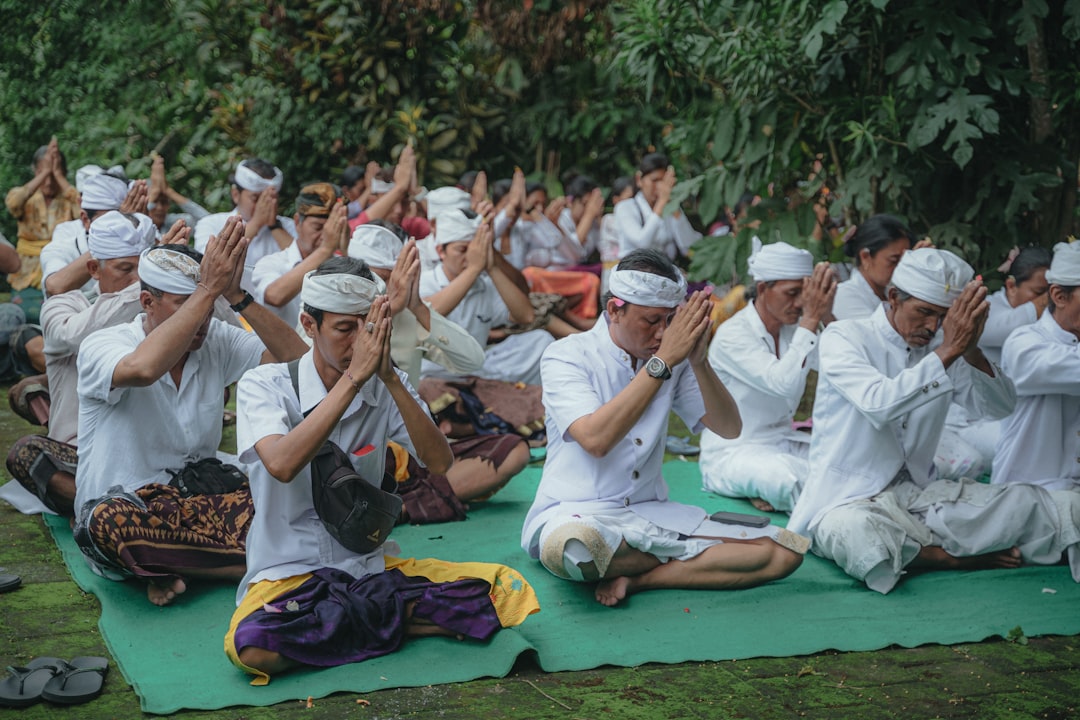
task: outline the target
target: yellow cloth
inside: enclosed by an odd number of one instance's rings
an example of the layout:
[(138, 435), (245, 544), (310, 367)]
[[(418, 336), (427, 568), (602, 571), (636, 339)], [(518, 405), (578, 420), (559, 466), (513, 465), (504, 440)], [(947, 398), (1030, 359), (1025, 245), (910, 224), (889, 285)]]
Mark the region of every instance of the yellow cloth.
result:
[[(451, 582), (468, 578), (480, 579), (488, 582), (491, 588), (489, 595), (503, 628), (520, 625), (528, 616), (540, 610), (539, 602), (533, 589), (520, 573), (507, 566), (491, 563), (468, 562), (458, 563), (432, 559), (397, 558), (385, 556), (385, 569), (396, 569), (408, 576), (426, 578), (433, 582)], [(262, 581), (251, 585), (232, 617), (224, 642), (225, 653), (232, 663), (246, 672), (255, 676), (250, 685), (261, 686), (269, 684), (270, 676), (240, 662), (235, 644), (235, 631), (242, 620), (266, 604), (295, 589), (311, 578), (312, 574), (305, 574), (274, 581)]]
[(17, 251), (22, 261), (20, 271), (7, 276), (13, 290), (21, 290), (29, 287), (40, 288), (42, 277), (38, 257), (45, 246), (50, 242), (56, 225), (66, 221), (78, 219), (81, 215), (78, 191), (72, 186), (47, 203), (40, 189), (29, 195), (23, 186), (8, 191), (5, 201), (8, 209), (17, 221)]

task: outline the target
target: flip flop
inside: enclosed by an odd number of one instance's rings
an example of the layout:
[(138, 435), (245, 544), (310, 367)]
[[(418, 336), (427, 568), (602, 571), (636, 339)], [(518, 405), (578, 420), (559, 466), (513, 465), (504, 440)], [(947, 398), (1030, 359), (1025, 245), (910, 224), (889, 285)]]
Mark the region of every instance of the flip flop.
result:
[(700, 454), (700, 448), (692, 444), (685, 438), (674, 436), (668, 436), (666, 440), (666, 449), (668, 453), (686, 456), (694, 456)]
[(61, 671), (46, 682), (41, 691), (41, 698), (56, 704), (72, 705), (87, 702), (99, 696), (103, 690), (104, 678), (108, 671), (108, 660), (103, 657), (75, 657), (69, 662), (61, 664)]
[(41, 699), (44, 686), (61, 671), (64, 661), (58, 658), (42, 657), (30, 660), (25, 666), (19, 667), (11, 666), (7, 667), (8, 677), (0, 681), (0, 706), (17, 707), (26, 707), (34, 704)]
[(0, 574), (0, 593), (8, 592), (16, 589), (20, 587), (22, 582), (20, 577), (16, 575), (4, 574)]

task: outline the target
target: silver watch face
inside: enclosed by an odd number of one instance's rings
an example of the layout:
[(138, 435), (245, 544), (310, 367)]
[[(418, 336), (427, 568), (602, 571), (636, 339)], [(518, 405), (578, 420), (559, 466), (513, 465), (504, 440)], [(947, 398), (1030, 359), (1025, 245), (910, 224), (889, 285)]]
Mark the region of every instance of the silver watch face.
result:
[(647, 372), (654, 377), (663, 378), (667, 373), (667, 367), (663, 360), (653, 355), (647, 362), (645, 367)]

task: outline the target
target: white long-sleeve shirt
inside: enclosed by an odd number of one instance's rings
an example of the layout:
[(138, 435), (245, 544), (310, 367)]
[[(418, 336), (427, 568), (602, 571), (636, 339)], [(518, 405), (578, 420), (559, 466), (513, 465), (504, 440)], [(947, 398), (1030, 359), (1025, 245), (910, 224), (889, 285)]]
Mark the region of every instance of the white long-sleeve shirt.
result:
[(910, 347), (889, 323), (883, 305), (868, 319), (833, 322), (822, 334), (819, 352), (821, 366), (814, 410), (814, 425), (809, 456), (810, 473), (787, 528), (801, 534), (810, 534), (827, 511), (842, 505), (873, 496), (885, 489), (901, 469), (906, 468), (915, 484), (924, 488), (936, 478), (934, 459), (950, 403), (957, 402), (978, 416), (995, 419), (1008, 415), (1016, 404), (1016, 389), (1005, 374), (996, 369), (992, 378), (958, 358), (947, 370), (934, 350), (941, 342), (940, 334), (926, 347)]
[(1003, 421), (992, 479), (994, 483), (1035, 483), (1051, 489), (1075, 488), (1080, 480), (1080, 341), (1074, 334), (1063, 329), (1048, 311), (1036, 322), (1018, 329), (1006, 339), (1002, 354), (1004, 372), (1015, 382), (1018, 399), (1014, 412)]
[(851, 319), (860, 319), (870, 317), (883, 301), (876, 295), (863, 275), (858, 269), (853, 269), (850, 278), (838, 285), (833, 305), (833, 313), (836, 319), (842, 320)]
[(684, 213), (677, 211), (672, 216), (662, 217), (654, 212), (642, 193), (638, 192), (631, 200), (621, 202), (613, 209), (619, 240), (619, 257), (624, 257), (634, 249), (653, 248), (665, 252), (672, 260), (680, 254), (686, 255), (692, 245), (702, 237), (690, 224)]
[(990, 307), (988, 318), (979, 341), (979, 347), (992, 363), (1002, 364), (1002, 348), (1009, 335), (1018, 328), (1036, 322), (1038, 314), (1033, 303), (1028, 302), (1014, 308), (1006, 298), (1005, 290), (1001, 289), (987, 297)]
[(757, 445), (773, 445), (785, 440), (809, 443), (809, 435), (792, 430), (791, 423), (803, 393), (808, 372), (817, 365), (818, 334), (794, 324), (782, 326), (779, 335), (779, 353), (754, 304), (750, 304), (718, 327), (709, 349), (709, 361), (721, 381), (735, 399), (742, 422), (742, 431), (736, 439), (725, 439), (706, 429), (702, 434), (702, 473), (708, 475), (709, 469), (724, 462), (725, 452), (750, 443)]

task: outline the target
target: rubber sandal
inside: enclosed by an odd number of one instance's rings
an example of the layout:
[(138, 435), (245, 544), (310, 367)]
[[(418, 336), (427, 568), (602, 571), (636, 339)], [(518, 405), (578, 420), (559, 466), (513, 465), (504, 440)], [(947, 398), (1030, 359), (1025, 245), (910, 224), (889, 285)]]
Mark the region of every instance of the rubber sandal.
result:
[(20, 587), (22, 582), (20, 577), (16, 575), (4, 574), (0, 574), (0, 593), (12, 591)]
[(62, 665), (62, 671), (47, 681), (41, 691), (41, 698), (55, 704), (71, 705), (85, 703), (99, 696), (103, 689), (105, 676), (108, 671), (108, 660), (103, 657), (77, 657)]
[(43, 657), (33, 659), (24, 666), (18, 667), (11, 666), (7, 668), (8, 676), (0, 682), (0, 705), (11, 707), (26, 707), (34, 704), (41, 699), (44, 686), (61, 671), (65, 661), (57, 658)]
[(687, 439), (675, 436), (668, 436), (666, 440), (666, 449), (668, 453), (686, 456), (697, 456), (700, 452), (700, 448), (690, 443)]

